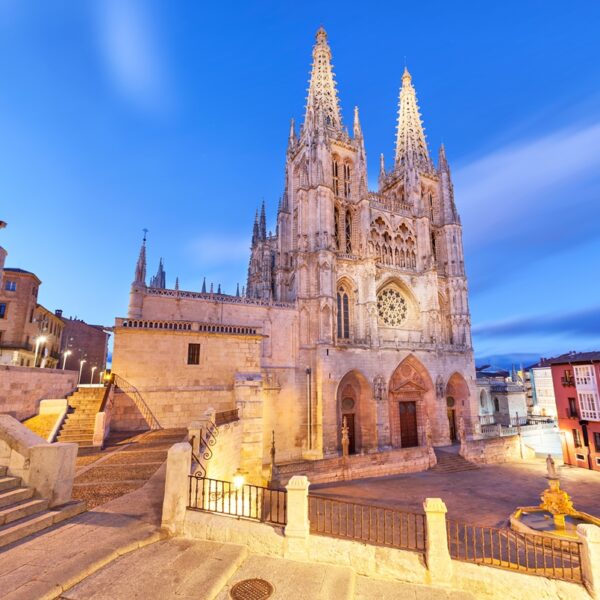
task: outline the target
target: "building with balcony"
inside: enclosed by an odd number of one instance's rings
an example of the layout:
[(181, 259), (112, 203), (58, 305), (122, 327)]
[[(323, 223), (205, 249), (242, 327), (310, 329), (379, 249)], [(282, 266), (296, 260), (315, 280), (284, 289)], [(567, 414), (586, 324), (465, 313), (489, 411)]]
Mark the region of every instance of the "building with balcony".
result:
[(23, 366), (53, 368), (58, 364), (61, 340), (64, 324), (54, 313), (38, 303), (38, 294), (41, 281), (34, 273), (18, 268), (3, 267), (0, 285), (0, 364)]
[(519, 424), (525, 424), (527, 420), (527, 408), (525, 388), (522, 381), (505, 370), (493, 368), (488, 365), (476, 369), (476, 382), (479, 401), (479, 419), (482, 426), (492, 425), (513, 426)]
[(600, 381), (600, 352), (571, 352), (550, 360), (558, 420), (562, 440), (563, 454), (565, 463), (575, 466), (600, 471), (600, 399), (598, 382)]

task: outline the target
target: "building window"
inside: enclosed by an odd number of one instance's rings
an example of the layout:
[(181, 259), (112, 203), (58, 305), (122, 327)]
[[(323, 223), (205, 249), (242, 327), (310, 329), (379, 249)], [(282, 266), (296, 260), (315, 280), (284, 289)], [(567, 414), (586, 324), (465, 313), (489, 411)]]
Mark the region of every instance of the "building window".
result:
[(577, 418), (578, 416), (577, 410), (576, 399), (569, 396), (568, 401), (569, 405), (568, 410), (568, 417), (571, 418)]
[(7, 308), (7, 304), (5, 303), (0, 303), (0, 319), (5, 319), (6, 317)]
[(31, 309), (30, 314), (29, 322), (32, 323), (34, 319), (34, 309)]
[(580, 433), (578, 429), (572, 429), (573, 439), (574, 445), (577, 449), (578, 448), (582, 446), (580, 437)]
[(200, 344), (196, 343), (189, 343), (188, 346), (188, 354), (187, 365), (199, 365), (200, 355)]
[(17, 282), (8, 280), (7, 282), (6, 280), (5, 289), (7, 291), (16, 291), (17, 287)]
[(500, 412), (499, 401), (497, 397), (494, 397), (494, 406), (495, 412)]
[(352, 252), (352, 245), (351, 241), (352, 233), (352, 217), (350, 211), (346, 211), (345, 228), (345, 242), (346, 249), (345, 247), (345, 252), (349, 254)]
[(341, 339), (349, 339), (350, 335), (349, 328), (350, 319), (349, 314), (349, 294), (343, 286), (338, 289), (337, 298), (337, 336)]
[(382, 324), (386, 326), (395, 327), (402, 325), (407, 319), (408, 307), (406, 300), (398, 290), (392, 287), (388, 287), (381, 291), (377, 297), (377, 305), (379, 318)]
[(339, 209), (336, 207), (334, 210), (334, 234), (335, 244), (336, 250), (340, 250), (340, 216)]
[(596, 420), (600, 420), (600, 404), (597, 392), (578, 392), (578, 396), (582, 419)]
[(436, 239), (435, 232), (431, 232), (431, 244), (432, 254), (435, 261), (437, 261), (437, 256)]
[(596, 452), (600, 453), (600, 432), (594, 432), (594, 442), (595, 450)]
[(593, 366), (584, 366), (574, 366), (575, 378), (577, 386), (585, 386), (589, 385), (595, 381)]
[(332, 174), (333, 191), (336, 196), (340, 195), (339, 194), (339, 165), (335, 158), (332, 162)]
[(351, 168), (349, 164), (344, 164), (344, 197), (349, 199), (351, 190)]

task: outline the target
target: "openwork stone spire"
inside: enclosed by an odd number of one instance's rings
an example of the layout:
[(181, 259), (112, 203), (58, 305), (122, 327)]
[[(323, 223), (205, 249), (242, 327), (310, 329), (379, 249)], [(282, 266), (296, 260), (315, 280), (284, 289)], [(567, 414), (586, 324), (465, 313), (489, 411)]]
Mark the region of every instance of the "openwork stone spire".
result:
[(144, 229), (144, 235), (137, 262), (135, 272), (135, 276), (134, 283), (138, 284), (145, 285), (146, 275), (146, 236), (148, 230)]
[(338, 130), (342, 130), (342, 125), (336, 86), (331, 60), (331, 51), (327, 41), (327, 35), (323, 27), (320, 27), (316, 35), (316, 42), (313, 49), (313, 58), (312, 69), (309, 87), (304, 124), (304, 128), (315, 119), (323, 119), (324, 124), (328, 127)]
[(416, 97), (416, 93), (411, 80), (411, 76), (406, 67), (402, 77), (402, 86), (400, 91), (396, 145), (395, 166), (411, 165), (426, 170), (431, 170), (432, 166), (428, 151), (423, 127)]
[(166, 289), (166, 273), (164, 268), (163, 260), (161, 256), (159, 263), (158, 269), (156, 274), (150, 278), (150, 282), (149, 287), (151, 288)]

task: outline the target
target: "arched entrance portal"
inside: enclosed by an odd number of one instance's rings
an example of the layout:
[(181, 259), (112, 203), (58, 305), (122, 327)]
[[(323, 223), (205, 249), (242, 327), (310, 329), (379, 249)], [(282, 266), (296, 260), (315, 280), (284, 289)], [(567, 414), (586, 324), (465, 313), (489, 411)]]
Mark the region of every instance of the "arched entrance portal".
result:
[(468, 399), (469, 395), (469, 391), (468, 386), (463, 376), (458, 373), (454, 373), (450, 378), (446, 386), (446, 402), (447, 414), (449, 425), (449, 433), (451, 441), (455, 442), (459, 440), (459, 418), (465, 414), (465, 403)]
[(431, 411), (427, 408), (435, 399), (434, 386), (426, 369), (414, 356), (408, 356), (395, 370), (390, 381), (389, 392), (390, 436), (391, 447), (412, 447), (426, 444), (425, 433), (425, 423)]
[(338, 415), (338, 449), (341, 449), (342, 426), (345, 420), (348, 427), (349, 443), (349, 453), (354, 454), (377, 447), (376, 430), (371, 387), (363, 374), (356, 370), (348, 373), (342, 378), (338, 387), (337, 397)]

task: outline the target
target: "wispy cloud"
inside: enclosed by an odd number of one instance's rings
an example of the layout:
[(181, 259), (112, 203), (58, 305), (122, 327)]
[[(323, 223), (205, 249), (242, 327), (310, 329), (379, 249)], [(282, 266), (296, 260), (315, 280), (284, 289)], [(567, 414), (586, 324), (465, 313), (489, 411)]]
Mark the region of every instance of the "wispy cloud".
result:
[(104, 0), (99, 2), (96, 14), (97, 43), (109, 79), (119, 93), (133, 105), (146, 111), (162, 111), (170, 104), (172, 94), (156, 19), (147, 4), (139, 0)]
[(463, 220), (466, 254), (470, 257), (469, 265), (473, 290), (494, 285), (497, 271), (518, 263), (531, 262), (549, 253), (561, 252), (569, 247), (586, 241), (596, 234), (600, 225), (600, 213), (596, 208), (600, 192), (600, 120), (562, 129), (539, 137), (510, 144), (459, 168), (454, 176), (459, 206)]
[(248, 260), (249, 256), (250, 240), (242, 236), (234, 238), (227, 234), (219, 235), (204, 235), (203, 236), (190, 242), (188, 246), (188, 252), (191, 256), (193, 261), (199, 265), (209, 269), (229, 265), (238, 264)]
[(533, 335), (552, 336), (565, 336), (581, 338), (597, 338), (600, 334), (600, 306), (594, 306), (584, 310), (565, 313), (557, 313), (538, 316), (530, 316), (478, 325), (473, 328), (473, 335), (480, 339), (505, 337), (510, 338), (521, 336), (529, 337)]

